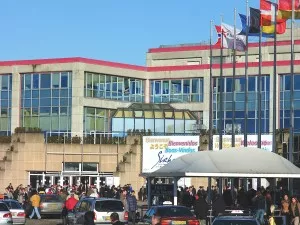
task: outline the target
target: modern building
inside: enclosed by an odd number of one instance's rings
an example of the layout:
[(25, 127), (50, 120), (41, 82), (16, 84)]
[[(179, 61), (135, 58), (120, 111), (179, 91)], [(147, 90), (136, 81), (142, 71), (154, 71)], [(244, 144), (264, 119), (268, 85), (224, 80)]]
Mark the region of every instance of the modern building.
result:
[[(45, 134), (46, 140), (52, 136), (103, 137), (101, 136), (123, 137), (132, 132), (147, 132), (152, 135), (193, 135), (200, 129), (208, 129), (209, 121), (210, 46), (206, 44), (188, 44), (184, 45), (164, 46), (149, 49), (146, 58), (146, 66), (140, 66), (76, 57), (70, 58), (6, 61), (0, 62), (0, 135), (12, 135), (16, 127), (39, 127)], [(249, 84), (245, 88), (245, 52), (238, 52), (236, 58), (236, 77), (233, 81), (233, 55), (231, 50), (223, 50), (224, 111), (223, 115), (224, 121), (222, 129), (218, 127), (220, 115), (217, 111), (220, 97), (220, 49), (214, 45), (212, 58), (213, 64), (213, 115), (214, 127), (226, 133), (231, 126), (232, 120), (232, 84), (235, 83), (235, 113), (236, 123), (240, 128), (240, 133), (244, 133), (244, 92), (247, 87), (249, 116), (247, 133), (252, 134), (258, 133), (258, 57), (258, 43), (250, 43), (249, 48), (249, 62), (248, 66)], [(273, 114), (272, 109), (276, 106), (277, 116), (277, 128), (289, 128), (290, 106), (290, 46), (289, 37), (283, 36), (277, 40), (277, 74), (273, 73), (274, 42), (270, 39), (263, 43), (262, 52), (262, 124), (261, 131), (266, 134), (271, 133), (273, 126), (272, 122)], [(295, 78), (294, 82), (295, 130), (296, 135), (300, 132), (300, 40), (295, 40)], [(278, 84), (275, 91), (273, 87), (273, 76), (277, 76)], [(277, 103), (273, 105), (273, 92), (277, 93)], [(106, 172), (114, 173), (115, 167), (106, 168)], [(298, 143), (293, 151), (300, 152)], [(298, 152), (294, 158), (296, 164), (299, 158)], [(300, 34), (297, 29), (296, 38)], [(23, 170), (30, 172), (27, 168)]]

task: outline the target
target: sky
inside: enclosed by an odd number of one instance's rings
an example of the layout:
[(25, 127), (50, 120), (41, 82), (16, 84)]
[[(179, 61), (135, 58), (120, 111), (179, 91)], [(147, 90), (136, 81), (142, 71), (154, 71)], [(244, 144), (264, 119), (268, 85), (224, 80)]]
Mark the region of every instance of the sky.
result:
[[(148, 48), (155, 48), (161, 45), (170, 45), (186, 43), (198, 43), (204, 41), (209, 41), (210, 21), (213, 20), (214, 24), (220, 24), (222, 14), (225, 23), (234, 24), (234, 8), (240, 13), (246, 14), (246, 0), (114, 0), (0, 0), (0, 7), (0, 57), (0, 61), (9, 60), (74, 57), (83, 57), (139, 65), (145, 65)], [(259, 0), (249, 0), (249, 6), (259, 8)], [(241, 25), (237, 14), (237, 28)], [(214, 31), (214, 40), (218, 37)]]

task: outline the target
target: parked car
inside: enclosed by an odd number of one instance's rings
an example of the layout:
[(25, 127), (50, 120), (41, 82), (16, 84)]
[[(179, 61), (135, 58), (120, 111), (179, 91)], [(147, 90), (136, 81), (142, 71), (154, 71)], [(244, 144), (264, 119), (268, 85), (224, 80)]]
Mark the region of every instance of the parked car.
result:
[(6, 199), (1, 201), (1, 202), (5, 203), (9, 209), (12, 215), (13, 224), (25, 224), (26, 220), (26, 215), (24, 210), (19, 202), (15, 200), (10, 199)]
[(84, 224), (84, 216), (87, 211), (93, 211), (94, 213), (94, 222), (97, 224), (111, 224), (110, 217), (111, 213), (115, 212), (119, 214), (120, 221), (126, 223), (128, 222), (128, 213), (129, 212), (125, 211), (123, 203), (120, 200), (111, 198), (96, 198), (86, 197), (88, 198), (81, 199), (76, 205), (73, 211), (74, 212), (69, 212), (67, 218), (67, 222), (69, 225), (80, 224)]
[(213, 225), (259, 225), (259, 223), (257, 219), (252, 215), (242, 210), (233, 210), (231, 211), (227, 213), (229, 214), (223, 214), (216, 217), (215, 218), (212, 224)]
[(183, 225), (199, 225), (199, 221), (189, 208), (182, 206), (165, 205), (162, 205), (158, 206), (153, 206), (149, 209), (146, 212), (143, 218), (142, 219), (142, 223), (147, 224), (152, 224), (152, 216), (155, 215), (159, 215), (161, 219), (161, 224)]
[(0, 225), (7, 224), (11, 224), (13, 223), (12, 216), (11, 212), (10, 212), (8, 207), (7, 206), (4, 202), (0, 202)]
[(40, 212), (41, 216), (44, 215), (61, 215), (62, 210), (64, 206), (64, 202), (62, 198), (58, 195), (52, 194), (43, 195), (45, 194), (41, 195), (40, 196), (41, 199), (40, 204)]

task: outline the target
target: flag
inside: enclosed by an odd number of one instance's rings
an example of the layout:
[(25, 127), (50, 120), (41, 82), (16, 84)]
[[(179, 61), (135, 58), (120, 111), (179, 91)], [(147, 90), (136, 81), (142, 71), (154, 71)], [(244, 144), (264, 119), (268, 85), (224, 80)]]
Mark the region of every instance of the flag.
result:
[(236, 35), (234, 35), (234, 27), (230, 25), (223, 23), (222, 22), (221, 29), (221, 35), (223, 35), (223, 46), (220, 47), (231, 49), (234, 49), (234, 43), (235, 41), (236, 45), (235, 49), (238, 51), (245, 51), (246, 49), (246, 37), (245, 35), (241, 35), (238, 33), (242, 32), (238, 29), (236, 29)]
[(275, 24), (275, 17), (276, 19), (278, 24), (286, 21), (286, 20), (278, 10), (278, 5), (267, 0), (260, 0), (261, 19), (261, 25), (264, 26), (270, 26), (274, 24)]
[[(280, 16), (284, 19), (291, 19), (292, 17), (292, 12), (293, 8), (292, 4), (292, 0), (279, 0), (278, 8)], [(295, 19), (300, 19), (300, 0), (294, 0), (294, 5)]]
[[(240, 14), (239, 14), (242, 26), (242, 31), (238, 34), (245, 35), (246, 35), (247, 31), (247, 27), (248, 29), (248, 36), (254, 37), (258, 37), (259, 35), (259, 29), (258, 32), (254, 32), (254, 31), (249, 29), (247, 25), (247, 19), (246, 15)], [(273, 38), (274, 36), (274, 34), (272, 34), (262, 33), (262, 37), (269, 38)]]
[(221, 49), (221, 26), (217, 25), (215, 25), (216, 30), (218, 35), (218, 40), (216, 44), (215, 45), (216, 47), (220, 47)]

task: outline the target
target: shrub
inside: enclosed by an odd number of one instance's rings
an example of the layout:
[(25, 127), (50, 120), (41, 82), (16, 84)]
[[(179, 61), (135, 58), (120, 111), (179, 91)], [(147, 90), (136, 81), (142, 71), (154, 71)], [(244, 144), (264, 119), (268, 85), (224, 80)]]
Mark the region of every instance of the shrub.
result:
[(0, 143), (11, 143), (11, 136), (0, 136)]

